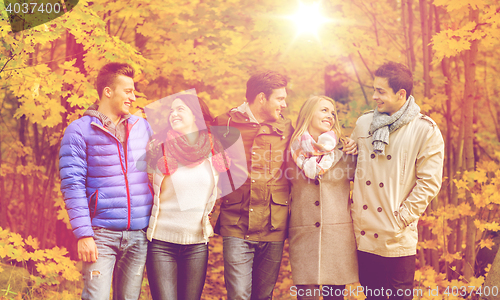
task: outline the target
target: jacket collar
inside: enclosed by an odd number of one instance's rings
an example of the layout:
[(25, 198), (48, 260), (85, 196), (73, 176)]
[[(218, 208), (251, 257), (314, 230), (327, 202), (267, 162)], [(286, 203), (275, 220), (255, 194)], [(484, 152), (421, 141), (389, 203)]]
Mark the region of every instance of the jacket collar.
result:
[(256, 120), (253, 114), (250, 109), (248, 102), (244, 102), (244, 103), (237, 107), (230, 110), (229, 112), (229, 116), (234, 122), (241, 123), (248, 123), (248, 122), (260, 124), (261, 126), (265, 126), (265, 125), (269, 127), (278, 134), (283, 135), (286, 127), (286, 120), (281, 114), (279, 120), (271, 122), (267, 121), (260, 123)]

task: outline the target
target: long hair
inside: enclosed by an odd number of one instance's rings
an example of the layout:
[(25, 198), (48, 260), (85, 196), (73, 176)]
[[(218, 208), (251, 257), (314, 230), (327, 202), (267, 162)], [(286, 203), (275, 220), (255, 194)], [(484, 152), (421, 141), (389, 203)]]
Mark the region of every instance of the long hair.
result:
[[(207, 105), (203, 100), (192, 94), (180, 94), (170, 98), (161, 109), (163, 111), (170, 110), (172, 104), (175, 99), (181, 99), (191, 111), (195, 118), (195, 123), (199, 131), (210, 130), (210, 126), (213, 122), (213, 118)], [(161, 116), (162, 120), (162, 126), (160, 130), (151, 137), (151, 140), (148, 146), (146, 160), (149, 172), (153, 172), (156, 168), (157, 161), (163, 156), (163, 146), (167, 138), (167, 134), (172, 128), (169, 120), (170, 116), (170, 113)]]
[(334, 100), (326, 96), (313, 96), (305, 101), (300, 110), (298, 115), (296, 129), (291, 138), (291, 143), (292, 143), (305, 132), (311, 123), (314, 114), (317, 110), (321, 101), (324, 100), (331, 102), (334, 108), (334, 114), (335, 118), (333, 121), (333, 125), (332, 129), (342, 142), (344, 141), (344, 136), (343, 138), (341, 127), (338, 120), (338, 116), (336, 106)]

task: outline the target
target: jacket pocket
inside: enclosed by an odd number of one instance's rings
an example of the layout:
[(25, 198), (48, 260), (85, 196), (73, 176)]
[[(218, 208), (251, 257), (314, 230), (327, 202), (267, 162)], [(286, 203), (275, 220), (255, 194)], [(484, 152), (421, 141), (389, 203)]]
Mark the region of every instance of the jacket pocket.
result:
[(287, 228), (287, 224), (289, 212), (288, 204), (289, 202), (289, 186), (271, 186), (271, 230), (284, 230)]
[(227, 195), (222, 198), (221, 210), (220, 217), (219, 215), (221, 225), (236, 225), (240, 219), (241, 213), (241, 207), (243, 200), (243, 193), (241, 189), (238, 189), (233, 192)]
[(95, 214), (97, 210), (98, 196), (98, 190), (94, 190), (96, 191), (90, 196), (88, 204), (89, 208), (90, 216), (91, 219), (94, 218)]

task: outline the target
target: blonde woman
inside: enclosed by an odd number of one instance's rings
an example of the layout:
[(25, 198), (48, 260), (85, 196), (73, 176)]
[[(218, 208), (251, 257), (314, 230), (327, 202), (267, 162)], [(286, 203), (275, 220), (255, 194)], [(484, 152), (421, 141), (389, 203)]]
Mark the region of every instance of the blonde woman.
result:
[(290, 149), (291, 155), (287, 176), (292, 183), (291, 198), (291, 214), (289, 228), (289, 247), (292, 275), (298, 299), (319, 299), (321, 295), (325, 299), (343, 299), (345, 284), (358, 282), (358, 271), (355, 239), (350, 211), (350, 202), (349, 198), (350, 182), (353, 178), (356, 165), (356, 157), (346, 153), (357, 154), (357, 149), (345, 153), (341, 150), (353, 141), (342, 136), (334, 100), (325, 96), (313, 96), (302, 105), (297, 121), (297, 128), (292, 137)]

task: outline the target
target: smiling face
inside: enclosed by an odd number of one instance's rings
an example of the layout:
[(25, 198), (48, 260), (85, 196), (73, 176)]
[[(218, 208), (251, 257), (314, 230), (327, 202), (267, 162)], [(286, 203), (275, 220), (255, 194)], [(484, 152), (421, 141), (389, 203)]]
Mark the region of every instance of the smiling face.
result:
[(398, 111), (404, 104), (406, 100), (406, 90), (402, 89), (395, 93), (389, 85), (387, 78), (379, 77), (375, 77), (373, 85), (374, 89), (373, 99), (377, 104), (377, 110), (381, 113), (386, 113), (391, 115)]
[(198, 129), (195, 123), (195, 117), (193, 113), (185, 103), (185, 102), (178, 98), (172, 102), (169, 118), (170, 125), (172, 129), (182, 134), (186, 135), (186, 134), (198, 131)]
[(105, 87), (104, 92), (109, 98), (109, 106), (113, 115), (112, 117), (118, 117), (118, 120), (121, 116), (129, 114), (129, 110), (133, 102), (136, 100), (134, 92), (135, 90), (134, 86), (134, 82), (132, 78), (122, 75), (120, 75), (115, 78), (114, 82), (113, 87)]
[(307, 129), (309, 133), (315, 140), (323, 133), (332, 130), (334, 124), (335, 118), (335, 108), (332, 102), (322, 99), (318, 104), (316, 109), (313, 113), (311, 121)]
[(264, 99), (265, 103), (263, 105), (261, 109), (261, 116), (264, 120), (271, 121), (276, 121), (280, 119), (281, 111), (287, 107), (286, 101), (285, 100), (287, 96), (286, 88), (285, 87), (277, 89), (274, 89), (272, 93), (269, 97), (269, 99)]

